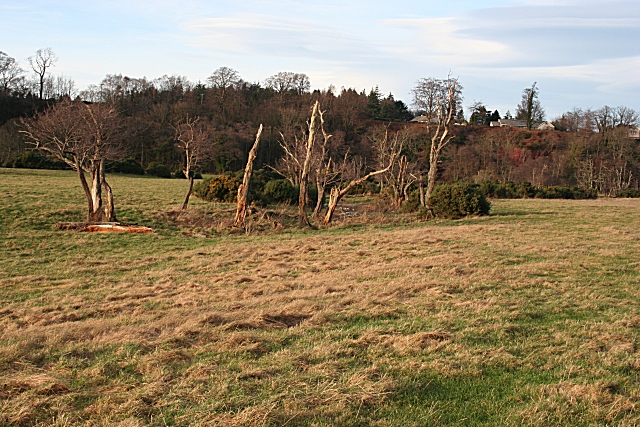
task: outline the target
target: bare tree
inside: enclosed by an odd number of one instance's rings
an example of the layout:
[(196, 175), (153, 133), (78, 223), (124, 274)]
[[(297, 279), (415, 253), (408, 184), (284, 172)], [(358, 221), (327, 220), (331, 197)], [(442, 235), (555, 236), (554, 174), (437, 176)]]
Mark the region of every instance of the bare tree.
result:
[(7, 94), (18, 88), (19, 84), (24, 78), (24, 72), (15, 59), (0, 51), (0, 92), (7, 93)]
[(330, 153), (330, 141), (335, 140), (334, 136), (327, 133), (325, 129), (324, 111), (319, 111), (320, 123), (320, 129), (323, 137), (322, 142), (316, 151), (314, 158), (315, 167), (314, 168), (314, 178), (316, 183), (317, 195), (316, 205), (313, 212), (313, 217), (318, 218), (322, 209), (323, 202), (327, 187), (332, 184), (335, 183), (340, 174), (334, 167), (335, 163)]
[(194, 173), (200, 161), (207, 155), (209, 146), (209, 139), (206, 131), (200, 122), (200, 117), (191, 118), (187, 115), (185, 119), (179, 119), (173, 126), (175, 133), (174, 137), (178, 146), (185, 154), (185, 162), (183, 172), (189, 183), (181, 209), (186, 211), (193, 187), (194, 179)]
[(389, 126), (380, 126), (371, 130), (368, 135), (368, 139), (371, 141), (376, 153), (376, 159), (380, 168), (388, 164), (393, 156), (399, 156), (396, 162), (392, 162), (392, 166), (382, 176), (382, 183), (390, 187), (393, 192), (393, 198), (392, 203), (394, 207), (400, 207), (403, 201), (408, 198), (408, 190), (411, 185), (416, 182), (417, 177), (409, 173), (409, 161), (407, 155), (400, 155), (400, 152), (409, 145), (410, 140), (412, 139), (411, 130), (407, 128), (402, 129), (396, 132), (390, 132)]
[(615, 119), (616, 125), (629, 126), (637, 125), (640, 119), (639, 114), (634, 109), (623, 106), (618, 106), (615, 110)]
[(299, 94), (305, 93), (310, 90), (310, 82), (308, 76), (302, 73), (284, 72), (279, 72), (265, 80), (265, 85), (270, 88), (279, 93), (283, 93), (289, 91), (294, 91)]
[[(104, 166), (104, 160), (118, 158), (121, 154), (120, 139), (122, 128), (120, 116), (114, 107), (103, 104), (87, 104), (72, 101), (67, 99), (30, 119), (23, 119), (21, 122), (25, 139), (37, 149), (65, 163), (77, 172), (87, 200), (88, 211), (87, 218), (88, 222), (116, 221), (112, 189), (106, 180)], [(86, 181), (85, 172), (90, 175), (91, 185)], [(106, 194), (106, 200), (103, 207), (103, 189)]]
[(414, 105), (420, 109), (427, 118), (426, 125), (430, 138), (429, 170), (427, 174), (427, 185), (426, 192), (421, 199), (426, 205), (433, 191), (437, 177), (437, 169), (442, 151), (452, 139), (452, 128), (454, 115), (462, 101), (462, 87), (459, 83), (457, 78), (452, 78), (450, 74), (446, 80), (440, 80), (432, 78), (419, 80), (413, 91), (414, 99)]
[(215, 70), (207, 80), (210, 84), (212, 88), (217, 89), (218, 93), (218, 102), (223, 118), (225, 114), (225, 104), (227, 96), (227, 91), (231, 88), (237, 87), (242, 81), (239, 73), (235, 70), (231, 68), (223, 66)]
[(250, 183), (253, 170), (253, 164), (256, 157), (259, 144), (263, 128), (262, 123), (258, 130), (254, 144), (249, 153), (242, 184), (238, 187), (237, 204), (237, 209), (233, 227), (245, 227), (245, 222), (247, 211), (247, 201), (250, 189)]
[[(399, 139), (395, 139), (388, 144), (380, 144), (374, 147), (378, 159), (384, 159), (379, 161), (378, 168), (366, 173), (367, 168), (362, 158), (358, 157), (348, 160), (348, 153), (339, 167), (340, 175), (340, 181), (333, 186), (330, 191), (327, 213), (325, 214), (324, 223), (326, 225), (330, 223), (339, 202), (351, 189), (358, 185), (375, 176), (383, 174), (390, 170), (396, 162), (402, 150), (402, 143)], [(384, 154), (379, 151), (384, 149)]]
[(47, 70), (54, 65), (58, 58), (57, 57), (51, 48), (37, 49), (35, 56), (30, 56), (28, 59), (30, 65), (33, 71), (37, 74), (39, 81), (39, 99), (43, 99), (43, 95), (45, 86), (45, 78), (47, 74)]
[(319, 103), (317, 100), (313, 105), (310, 119), (308, 123), (308, 133), (306, 147), (306, 152), (300, 176), (298, 209), (299, 227), (303, 227), (305, 226), (312, 227), (306, 214), (306, 207), (308, 195), (308, 178), (312, 160), (313, 148), (317, 127), (316, 123), (319, 112)]

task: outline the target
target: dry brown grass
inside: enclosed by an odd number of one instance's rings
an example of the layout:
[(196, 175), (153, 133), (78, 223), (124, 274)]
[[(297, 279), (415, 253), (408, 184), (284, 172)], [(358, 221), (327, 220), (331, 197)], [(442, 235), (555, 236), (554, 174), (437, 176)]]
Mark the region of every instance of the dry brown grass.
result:
[(183, 425), (244, 426), (453, 425), (465, 417), (467, 425), (638, 425), (640, 313), (638, 309), (640, 242), (638, 200), (552, 201), (497, 201), (493, 217), (382, 228), (365, 226), (296, 233), (281, 230), (270, 236), (227, 235), (206, 240), (182, 236), (188, 223), (204, 231), (199, 214), (180, 219), (183, 228), (150, 236), (94, 236), (35, 229), (28, 236), (11, 233), (2, 242), (4, 259), (0, 282), (0, 425), (102, 426)]

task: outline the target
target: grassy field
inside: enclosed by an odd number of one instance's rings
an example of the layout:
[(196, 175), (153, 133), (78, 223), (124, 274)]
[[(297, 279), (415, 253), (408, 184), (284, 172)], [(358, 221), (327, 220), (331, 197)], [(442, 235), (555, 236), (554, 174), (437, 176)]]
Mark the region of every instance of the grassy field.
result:
[[(186, 181), (111, 176), (120, 220), (156, 227), (154, 235), (94, 234), (56, 231), (54, 222), (83, 220), (84, 198), (76, 177), (70, 172), (0, 169), (0, 425), (103, 426), (181, 425), (246, 426), (634, 426), (640, 424), (640, 200), (608, 199), (582, 201), (495, 200), (491, 216), (461, 220), (369, 225), (362, 222), (313, 231), (279, 229), (258, 235), (219, 233), (228, 211), (194, 199), (186, 220), (170, 213), (180, 205)], [(212, 238), (189, 237), (205, 233)]]

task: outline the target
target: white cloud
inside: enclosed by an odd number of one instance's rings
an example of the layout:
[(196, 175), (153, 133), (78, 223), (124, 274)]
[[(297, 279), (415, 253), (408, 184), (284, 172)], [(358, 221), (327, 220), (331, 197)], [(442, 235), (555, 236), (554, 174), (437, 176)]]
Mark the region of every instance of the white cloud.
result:
[(465, 29), (464, 22), (459, 19), (449, 18), (423, 18), (421, 19), (396, 19), (382, 21), (386, 25), (413, 30), (414, 34), (411, 38), (395, 46), (393, 53), (400, 55), (410, 55), (414, 58), (427, 62), (432, 61), (444, 62), (450, 66), (500, 62), (516, 54), (504, 43), (465, 36), (461, 31)]

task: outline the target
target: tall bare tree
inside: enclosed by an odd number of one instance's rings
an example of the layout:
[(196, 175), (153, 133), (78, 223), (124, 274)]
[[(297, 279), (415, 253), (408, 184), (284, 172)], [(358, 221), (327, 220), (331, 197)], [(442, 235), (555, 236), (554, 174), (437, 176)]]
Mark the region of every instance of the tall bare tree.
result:
[(237, 204), (237, 209), (233, 227), (245, 227), (245, 223), (247, 211), (247, 202), (250, 189), (250, 185), (253, 169), (253, 164), (256, 157), (263, 128), (262, 123), (258, 130), (254, 144), (249, 153), (247, 163), (246, 165), (242, 184), (238, 187)]
[(450, 74), (446, 80), (442, 80), (431, 78), (419, 80), (417, 85), (413, 90), (414, 104), (427, 118), (425, 125), (430, 137), (429, 164), (429, 170), (427, 174), (427, 184), (425, 196), (420, 198), (427, 204), (436, 182), (439, 162), (443, 150), (453, 138), (452, 129), (454, 117), (462, 101), (462, 87), (456, 78), (452, 78)]
[(302, 227), (307, 226), (312, 227), (306, 214), (306, 207), (308, 196), (308, 191), (309, 173), (312, 162), (313, 149), (317, 128), (317, 118), (319, 114), (319, 103), (317, 100), (313, 105), (310, 119), (308, 123), (308, 131), (306, 147), (306, 152), (300, 176), (298, 210), (299, 226)]
[(225, 107), (227, 96), (229, 89), (236, 87), (242, 82), (240, 75), (237, 71), (231, 68), (222, 66), (215, 70), (207, 80), (212, 88), (216, 89), (218, 93), (218, 102), (221, 113), (224, 119), (225, 113)]
[(536, 86), (537, 82), (534, 82), (532, 86), (523, 90), (521, 101), (516, 110), (516, 119), (525, 120), (527, 129), (531, 129), (533, 123), (543, 121), (545, 117), (545, 111), (541, 105), (538, 98), (539, 90)]
[(43, 99), (43, 95), (45, 86), (45, 79), (49, 68), (53, 66), (57, 60), (57, 57), (51, 48), (37, 49), (35, 56), (29, 56), (28, 61), (33, 71), (37, 74), (39, 81), (39, 99)]

